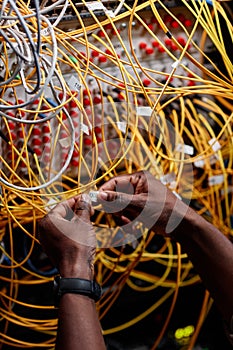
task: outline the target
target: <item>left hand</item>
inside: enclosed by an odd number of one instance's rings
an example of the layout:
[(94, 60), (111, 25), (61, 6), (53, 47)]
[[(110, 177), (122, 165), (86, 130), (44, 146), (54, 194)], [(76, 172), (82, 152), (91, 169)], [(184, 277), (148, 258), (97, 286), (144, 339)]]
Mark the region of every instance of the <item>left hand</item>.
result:
[(39, 240), (44, 250), (52, 262), (58, 269), (62, 277), (93, 279), (94, 269), (94, 261), (96, 250), (96, 236), (90, 218), (94, 211), (91, 206), (89, 198), (85, 195), (80, 195), (60, 203), (45, 216), (39, 223)]

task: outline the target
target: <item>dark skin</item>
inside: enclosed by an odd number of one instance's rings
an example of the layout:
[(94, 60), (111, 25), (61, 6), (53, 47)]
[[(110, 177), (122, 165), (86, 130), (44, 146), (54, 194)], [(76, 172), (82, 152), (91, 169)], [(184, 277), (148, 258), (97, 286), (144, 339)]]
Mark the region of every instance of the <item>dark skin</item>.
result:
[(233, 314), (233, 244), (215, 227), (199, 215), (180, 200), (168, 189), (159, 181), (147, 172), (139, 172), (129, 175), (123, 175), (112, 178), (100, 188), (99, 196), (99, 201), (107, 212), (112, 212), (117, 217), (117, 221), (124, 225), (133, 225), (136, 219), (141, 221), (149, 228), (163, 235), (171, 235), (173, 239), (180, 243), (183, 249), (188, 255), (194, 266), (200, 275), (206, 287), (210, 292), (216, 303), (226, 322), (229, 322)]
[[(90, 205), (83, 196), (78, 196), (59, 204), (47, 215), (39, 222), (39, 239), (44, 250), (58, 269), (62, 277), (81, 278), (90, 280), (93, 279), (93, 266), (96, 249), (96, 239), (94, 230), (90, 220), (90, 214), (93, 214), (93, 210)], [(56, 346), (56, 350), (73, 350), (77, 349), (88, 350), (102, 350), (106, 349), (102, 334), (94, 301), (86, 296), (75, 294), (64, 294), (61, 298), (59, 305), (58, 318), (59, 319)]]

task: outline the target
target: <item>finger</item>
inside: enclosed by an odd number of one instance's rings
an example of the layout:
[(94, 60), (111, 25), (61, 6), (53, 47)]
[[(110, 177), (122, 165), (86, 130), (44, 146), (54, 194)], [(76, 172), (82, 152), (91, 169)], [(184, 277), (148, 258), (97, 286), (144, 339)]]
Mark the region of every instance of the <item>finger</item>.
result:
[(108, 181), (103, 185), (99, 188), (99, 191), (107, 191), (105, 190), (112, 191), (116, 191), (117, 187), (119, 192), (124, 192), (124, 188), (128, 186), (130, 182), (130, 175), (126, 174), (128, 175), (120, 175), (113, 178)]
[(55, 215), (58, 217), (63, 218), (67, 218), (67, 216), (73, 216), (73, 210), (75, 203), (75, 197), (74, 197), (62, 202), (61, 202), (54, 207), (49, 213), (48, 215)]

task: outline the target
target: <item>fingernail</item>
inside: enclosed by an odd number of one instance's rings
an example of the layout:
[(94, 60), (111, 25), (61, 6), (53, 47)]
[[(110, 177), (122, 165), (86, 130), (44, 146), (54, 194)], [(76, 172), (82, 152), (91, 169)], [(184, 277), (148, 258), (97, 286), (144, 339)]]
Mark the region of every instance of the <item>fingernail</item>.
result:
[(108, 196), (108, 194), (106, 192), (102, 191), (99, 192), (99, 197), (103, 200), (107, 200)]

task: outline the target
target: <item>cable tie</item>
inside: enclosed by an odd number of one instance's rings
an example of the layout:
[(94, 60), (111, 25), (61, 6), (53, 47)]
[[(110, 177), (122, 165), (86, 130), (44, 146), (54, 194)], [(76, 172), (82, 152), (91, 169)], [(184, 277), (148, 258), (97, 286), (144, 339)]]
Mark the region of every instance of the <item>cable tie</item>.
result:
[(176, 176), (174, 172), (172, 172), (167, 174), (166, 174), (160, 177), (160, 181), (165, 185), (170, 184), (176, 180)]
[(177, 61), (173, 62), (172, 66), (171, 64), (172, 68), (176, 68), (175, 69), (180, 65), (181, 61), (179, 60), (175, 60)]
[(167, 31), (165, 34), (167, 35), (170, 40), (172, 37), (172, 35), (170, 31)]

